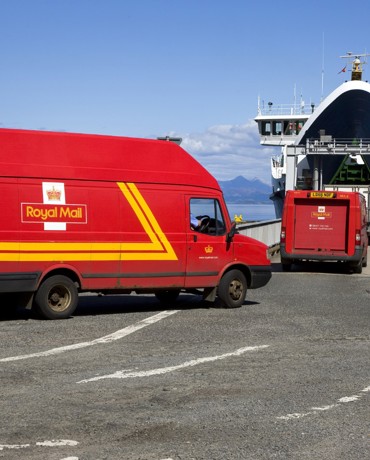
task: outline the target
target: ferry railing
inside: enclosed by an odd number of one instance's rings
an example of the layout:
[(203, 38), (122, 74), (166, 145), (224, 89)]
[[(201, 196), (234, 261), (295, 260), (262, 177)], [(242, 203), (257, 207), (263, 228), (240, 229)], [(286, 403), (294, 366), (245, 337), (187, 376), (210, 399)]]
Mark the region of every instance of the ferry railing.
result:
[(370, 154), (370, 138), (354, 138), (350, 139), (346, 138), (332, 138), (331, 136), (327, 136), (323, 135), (318, 139), (307, 139), (306, 144), (306, 153), (323, 154), (343, 154), (347, 153), (364, 154)]
[(280, 239), (281, 223), (281, 219), (276, 219), (272, 220), (237, 224), (237, 228), (239, 233), (253, 238), (257, 240), (262, 242), (268, 246), (270, 254), (274, 254), (274, 253), (279, 251), (280, 247)]
[(267, 107), (264, 105), (258, 107), (258, 116), (279, 115), (289, 116), (292, 115), (309, 115), (314, 112), (314, 107), (310, 104), (280, 104), (276, 106), (272, 104), (271, 106), (267, 104), (269, 106)]

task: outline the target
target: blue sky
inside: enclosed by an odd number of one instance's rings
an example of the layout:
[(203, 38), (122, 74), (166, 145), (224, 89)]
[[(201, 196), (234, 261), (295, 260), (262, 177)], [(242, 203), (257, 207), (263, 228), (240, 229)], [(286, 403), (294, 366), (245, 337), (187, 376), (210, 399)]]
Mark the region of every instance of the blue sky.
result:
[[(346, 63), (338, 57), (349, 51), (360, 53), (370, 51), (370, 43), (367, 23), (370, 16), (369, 0), (352, 1), (312, 0), (308, 2), (293, 2), (234, 0), (0, 0), (0, 37), (1, 41), (0, 80), (0, 127), (53, 130), (154, 138), (158, 136), (173, 135), (183, 138), (183, 147), (196, 157), (219, 180), (228, 180), (240, 175), (270, 183), (269, 157), (279, 150), (260, 147), (256, 123), (252, 120), (256, 116), (258, 98), (282, 104), (293, 103), (295, 91), (307, 102), (319, 103), (322, 95), (326, 95), (350, 76), (338, 73)], [(365, 67), (364, 79), (370, 74), (370, 64)]]

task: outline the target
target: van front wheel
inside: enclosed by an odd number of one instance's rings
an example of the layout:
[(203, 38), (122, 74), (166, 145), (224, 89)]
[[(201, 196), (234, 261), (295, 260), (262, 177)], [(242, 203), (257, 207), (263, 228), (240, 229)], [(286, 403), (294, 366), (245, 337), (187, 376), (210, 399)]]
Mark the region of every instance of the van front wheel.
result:
[(46, 319), (64, 319), (70, 317), (76, 309), (78, 302), (78, 289), (74, 282), (68, 277), (61, 275), (56, 275), (46, 279), (43, 283), (42, 283), (37, 292), (34, 299), (34, 305), (38, 313)]
[(221, 278), (220, 283), (218, 289), (218, 295), (220, 299), (226, 308), (237, 308), (241, 306), (244, 302), (246, 296), (247, 290), (247, 282), (245, 277), (243, 273), (239, 270), (234, 269), (228, 272)]

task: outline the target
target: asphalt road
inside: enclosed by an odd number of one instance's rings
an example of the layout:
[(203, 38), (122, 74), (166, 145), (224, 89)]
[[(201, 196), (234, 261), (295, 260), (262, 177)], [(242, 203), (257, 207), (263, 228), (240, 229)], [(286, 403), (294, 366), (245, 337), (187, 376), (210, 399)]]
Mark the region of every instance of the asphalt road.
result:
[(370, 275), (365, 271), (362, 275), (349, 274), (334, 265), (294, 267), (291, 273), (282, 273), (275, 257), (273, 278), (266, 287), (249, 292), (244, 307), (234, 310), (211, 308), (201, 303), (200, 298), (188, 295), (181, 296), (180, 301), (164, 311), (153, 296), (83, 296), (75, 317), (61, 321), (41, 321), (22, 309), (0, 321), (0, 375), (1, 395), (0, 458), (12, 459), (83, 460), (135, 460), (242, 459), (252, 460), (275, 459), (363, 460), (370, 457), (370, 350), (369, 346), (370, 302)]

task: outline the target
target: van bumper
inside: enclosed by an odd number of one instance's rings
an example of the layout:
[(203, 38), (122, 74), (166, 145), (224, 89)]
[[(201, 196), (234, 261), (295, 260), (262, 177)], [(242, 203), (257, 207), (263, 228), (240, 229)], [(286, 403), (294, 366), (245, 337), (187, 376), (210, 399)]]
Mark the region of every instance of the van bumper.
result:
[(271, 266), (252, 266), (251, 268), (250, 266), (251, 274), (251, 282), (249, 288), (250, 289), (256, 289), (265, 286), (271, 278), (272, 275), (271, 270)]
[(286, 252), (285, 248), (285, 244), (280, 244), (280, 253), (281, 259), (288, 260), (292, 262), (301, 260), (324, 261), (340, 261), (350, 263), (359, 264), (363, 257), (363, 250), (361, 246), (356, 246), (354, 254), (351, 256), (344, 254), (324, 254), (312, 253), (290, 253)]

